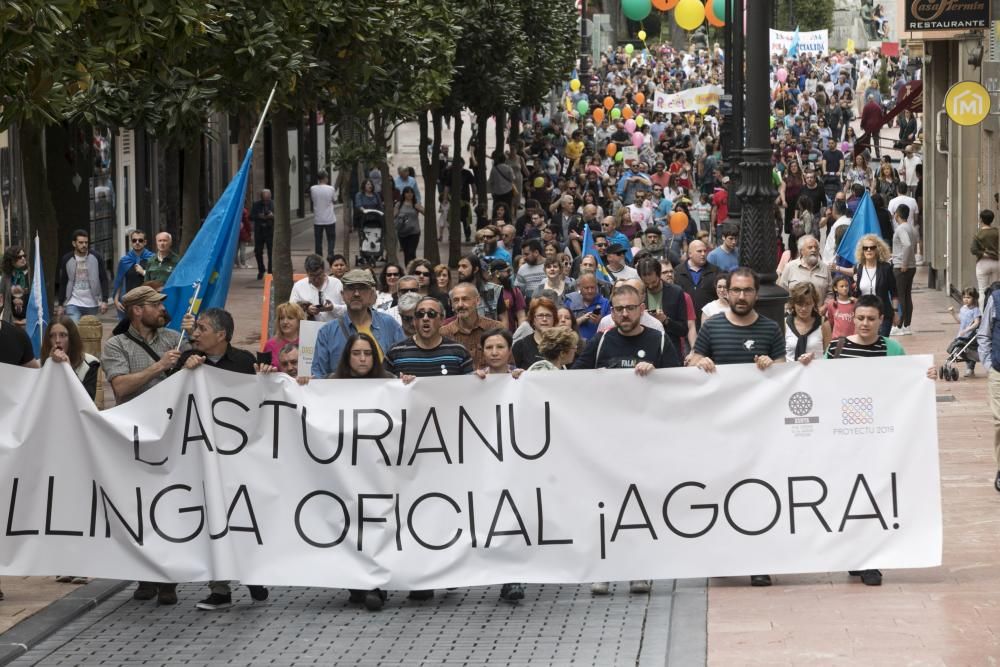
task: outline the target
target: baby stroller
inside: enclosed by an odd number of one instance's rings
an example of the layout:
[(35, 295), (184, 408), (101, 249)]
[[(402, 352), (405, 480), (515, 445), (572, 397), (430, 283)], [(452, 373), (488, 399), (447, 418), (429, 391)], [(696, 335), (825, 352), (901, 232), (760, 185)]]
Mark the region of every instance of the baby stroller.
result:
[(384, 215), (382, 211), (375, 209), (361, 209), (361, 222), (359, 228), (359, 241), (360, 255), (356, 256), (355, 261), (356, 266), (373, 268), (381, 261), (386, 261), (383, 239), (384, 229)]
[(940, 377), (947, 381), (958, 381), (959, 373), (955, 363), (960, 362), (966, 363), (970, 373), (979, 360), (978, 349), (975, 332), (967, 337), (956, 337), (949, 346), (947, 350), (949, 356), (939, 370)]

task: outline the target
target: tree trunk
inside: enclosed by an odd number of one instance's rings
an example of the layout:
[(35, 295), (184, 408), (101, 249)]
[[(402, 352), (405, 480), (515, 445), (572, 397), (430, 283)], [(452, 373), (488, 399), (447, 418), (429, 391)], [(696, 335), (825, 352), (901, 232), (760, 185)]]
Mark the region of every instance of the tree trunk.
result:
[[(431, 151), (431, 141), (429, 133), (427, 112), (421, 114), (418, 120), (419, 132), (419, 152), (421, 169), (423, 176), (424, 208), (424, 223), (423, 227), (424, 247), (423, 256), (434, 264), (440, 263), (440, 250), (437, 242), (436, 215), (436, 205), (437, 167), (436, 160), (438, 147)], [(435, 135), (440, 139), (440, 132)]]
[(186, 252), (201, 225), (199, 201), (200, 202), (202, 138), (200, 134), (191, 138), (183, 148), (182, 215), (180, 250), (182, 255)]
[(271, 123), (273, 140), (272, 157), (274, 214), (273, 243), (273, 303), (284, 303), (290, 294), (293, 283), (293, 268), (291, 256), (291, 226), (288, 130), (288, 112), (281, 107), (272, 112)]
[(505, 110), (501, 110), (495, 117), (495, 150), (503, 151), (505, 147), (505, 128), (507, 115)]
[(382, 175), (382, 192), (384, 215), (383, 232), (383, 242), (389, 262), (399, 263), (398, 242), (394, 222), (393, 177), (386, 159), (383, 155), (379, 163), (379, 168)]
[(338, 169), (338, 178), (337, 189), (341, 196), (344, 202), (344, 219), (342, 223), (343, 230), (342, 245), (342, 253), (349, 263), (350, 261), (350, 238), (353, 230), (354, 208), (354, 203), (350, 191), (351, 174), (349, 169)]
[(460, 167), (462, 140), (463, 119), (460, 110), (453, 118), (453, 151), (451, 177), (449, 185), (450, 193), (449, 224), (449, 267), (456, 268), (462, 255), (461, 241), (463, 232), (460, 214), (462, 210), (461, 193), (462, 174), (464, 166)]
[(519, 109), (512, 109), (510, 112), (510, 125), (509, 142), (511, 145), (520, 140), (520, 116)]
[[(30, 266), (32, 271), (45, 270), (45, 278), (50, 304), (55, 305), (53, 298), (56, 282), (56, 271), (59, 258), (59, 245), (58, 222), (46, 175), (43, 145), (43, 136), (44, 128), (33, 123), (26, 121), (18, 124), (25, 192), (30, 226), (39, 237), (42, 263), (42, 267)], [(25, 239), (25, 251), (30, 258), (29, 263), (34, 263), (33, 246), (33, 237)]]
[[(477, 166), (475, 174), (476, 180), (476, 188), (478, 195), (478, 203), (484, 207), (488, 206), (487, 175), (486, 161), (487, 127), (488, 117), (485, 113), (476, 115), (477, 129), (477, 139), (474, 147)], [(487, 216), (489, 210), (487, 207)]]

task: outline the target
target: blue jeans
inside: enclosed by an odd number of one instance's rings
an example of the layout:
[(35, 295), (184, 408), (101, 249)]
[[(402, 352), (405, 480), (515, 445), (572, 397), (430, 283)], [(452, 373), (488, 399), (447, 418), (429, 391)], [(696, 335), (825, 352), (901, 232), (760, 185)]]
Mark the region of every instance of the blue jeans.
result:
[(90, 307), (86, 307), (74, 305), (65, 305), (65, 313), (74, 323), (78, 323), (82, 316), (87, 315), (99, 316), (99, 306)]

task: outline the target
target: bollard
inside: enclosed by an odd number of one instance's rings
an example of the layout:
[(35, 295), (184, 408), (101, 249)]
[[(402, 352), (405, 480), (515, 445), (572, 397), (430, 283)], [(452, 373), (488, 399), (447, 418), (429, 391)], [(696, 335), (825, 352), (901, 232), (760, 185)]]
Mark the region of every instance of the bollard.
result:
[[(92, 315), (82, 316), (77, 326), (83, 343), (83, 351), (101, 359), (102, 348), (103, 325), (97, 317)], [(100, 368), (98, 376), (95, 403), (100, 410), (104, 408), (104, 371)]]

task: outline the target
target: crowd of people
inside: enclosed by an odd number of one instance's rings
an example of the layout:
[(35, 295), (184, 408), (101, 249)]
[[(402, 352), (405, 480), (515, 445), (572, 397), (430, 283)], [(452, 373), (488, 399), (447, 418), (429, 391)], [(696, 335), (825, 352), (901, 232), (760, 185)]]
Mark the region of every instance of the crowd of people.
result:
[[(640, 52), (610, 51), (595, 66), (593, 79), (567, 94), (566, 112), (532, 118), (508, 148), (495, 154), (487, 193), (458, 192), (460, 202), (469, 204), (466, 253), (454, 270), (417, 256), (418, 242), (400, 235), (403, 263), (392, 257), (381, 269), (355, 268), (333, 250), (334, 192), (325, 179), (311, 191), (317, 210), (314, 253), (304, 258), (305, 275), (276, 308), (274, 330), (259, 357), (233, 347), (234, 317), (218, 308), (185, 318), (186, 340), (167, 328), (161, 287), (176, 261), (168, 233), (156, 235), (156, 252), (146, 249), (146, 235), (137, 230), (112, 282), (82, 231), (74, 234), (71, 251), (60, 261), (55, 317), (47, 329), (41, 362), (69, 363), (91, 395), (101, 366), (119, 403), (130, 400), (177, 372), (208, 365), (240, 373), (286, 373), (302, 384), (327, 377), (342, 380), (502, 374), (579, 369), (628, 369), (642, 377), (658, 369), (690, 365), (711, 374), (719, 364), (754, 364), (763, 372), (776, 363), (902, 355), (897, 337), (911, 333), (913, 276), (919, 263), (921, 179), (919, 122), (909, 111), (901, 117), (894, 149), (858, 144), (853, 123), (920, 73), (904, 62), (874, 52), (773, 58), (772, 134), (779, 284), (789, 291), (785, 320), (778, 323), (756, 312), (761, 277), (740, 262), (740, 232), (728, 214), (728, 165), (723, 161), (718, 114), (714, 108), (675, 114), (655, 113), (653, 96), (722, 82), (722, 49), (706, 45), (683, 52), (666, 46)], [(0, 322), (0, 361), (28, 366), (40, 364), (18, 323), (28, 282), (23, 250), (9, 248), (3, 259), (3, 318)], [(1000, 370), (988, 353), (1000, 330), (992, 300), (980, 311), (976, 293), (968, 292), (957, 318), (966, 341), (977, 329), (991, 379), (995, 414), (1000, 415)], [(98, 359), (82, 353), (77, 321), (115, 307), (122, 322)], [(267, 190), (250, 211), (259, 277), (270, 270), (273, 203)], [(422, 214), (420, 189), (412, 171), (402, 167), (395, 182), (397, 216), (412, 222)], [(845, 257), (839, 244), (866, 195), (874, 205), (880, 232), (864, 235)], [(299, 366), (300, 326), (305, 319), (321, 322), (310, 367)], [(141, 581), (134, 598), (176, 604), (176, 585)], [(231, 583), (215, 581), (198, 607), (210, 611), (232, 606)], [(380, 189), (366, 179), (354, 197), (358, 207), (382, 207)], [(350, 600), (377, 611), (387, 602), (386, 591), (351, 591)], [(996, 233), (982, 235), (978, 247), (986, 270), (997, 263)], [(506, 601), (523, 599), (524, 585), (508, 582), (499, 593)], [(882, 583), (879, 570), (852, 571), (866, 586)], [(248, 588), (254, 601), (267, 600), (268, 589), (255, 585)], [(650, 581), (631, 581), (632, 593), (648, 592)], [(754, 586), (771, 585), (768, 574), (750, 577)], [(440, 199), (450, 201), (449, 180), (442, 179)], [(411, 590), (410, 599), (427, 600), (435, 593)], [(596, 582), (592, 593), (608, 594), (608, 582)], [(904, 151), (898, 165), (889, 156), (897, 149)]]

